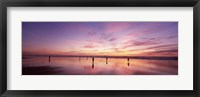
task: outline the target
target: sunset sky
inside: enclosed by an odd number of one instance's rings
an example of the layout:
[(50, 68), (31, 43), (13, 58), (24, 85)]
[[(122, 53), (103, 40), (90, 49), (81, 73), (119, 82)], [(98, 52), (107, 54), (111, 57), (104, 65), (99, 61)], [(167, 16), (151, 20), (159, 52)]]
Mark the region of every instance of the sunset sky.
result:
[(23, 55), (87, 55), (108, 56), (178, 56), (178, 22), (22, 22), (22, 49)]

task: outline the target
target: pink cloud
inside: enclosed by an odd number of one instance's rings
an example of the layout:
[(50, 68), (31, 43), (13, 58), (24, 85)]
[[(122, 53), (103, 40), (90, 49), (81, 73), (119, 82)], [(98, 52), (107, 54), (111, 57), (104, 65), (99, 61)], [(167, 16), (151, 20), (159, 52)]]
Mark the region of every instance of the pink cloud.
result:
[(148, 49), (152, 49), (161, 50), (170, 49), (168, 48), (173, 49), (178, 49), (178, 44), (168, 44), (164, 45), (159, 45), (151, 47), (146, 48)]
[(144, 54), (148, 56), (148, 55), (155, 56), (178, 56), (178, 50), (176, 49), (172, 50), (161, 50), (149, 52), (145, 52)]
[[(128, 34), (127, 33), (127, 37), (139, 37), (144, 36), (148, 34), (159, 33), (157, 32), (163, 31), (163, 27), (159, 27), (161, 28), (157, 27), (155, 28), (141, 29), (136, 29)], [(168, 38), (171, 38), (176, 37), (174, 36), (170, 37)]]
[(105, 32), (108, 33), (118, 32), (123, 31), (129, 28), (131, 25), (130, 23), (116, 23), (112, 22), (114, 23), (107, 23), (105, 26)]
[(88, 36), (93, 36), (97, 34), (96, 32), (88, 32)]
[(114, 41), (118, 38), (112, 38), (110, 39), (108, 40), (110, 41)]
[(87, 44), (82, 47), (87, 48), (95, 48), (100, 46), (96, 44), (95, 44)]
[(72, 28), (75, 29), (79, 31), (80, 32), (94, 32), (95, 30), (90, 27), (86, 26), (79, 25), (75, 26)]
[(152, 45), (159, 44), (155, 41), (146, 40), (140, 41), (136, 40), (138, 41), (134, 40), (130, 40), (130, 41), (124, 43), (124, 47), (122, 48), (127, 48), (137, 46), (143, 46)]
[(84, 48), (95, 48), (95, 46), (89, 45), (85, 45)]

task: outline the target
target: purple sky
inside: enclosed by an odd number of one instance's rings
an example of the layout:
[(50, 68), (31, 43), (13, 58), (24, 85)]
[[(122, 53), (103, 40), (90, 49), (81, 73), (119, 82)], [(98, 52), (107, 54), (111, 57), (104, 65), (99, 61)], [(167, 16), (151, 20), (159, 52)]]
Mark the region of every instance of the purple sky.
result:
[(149, 56), (147, 55), (156, 56), (177, 56), (178, 52), (178, 22), (22, 22), (22, 33), (23, 41), (22, 43), (23, 55), (103, 55), (124, 56)]

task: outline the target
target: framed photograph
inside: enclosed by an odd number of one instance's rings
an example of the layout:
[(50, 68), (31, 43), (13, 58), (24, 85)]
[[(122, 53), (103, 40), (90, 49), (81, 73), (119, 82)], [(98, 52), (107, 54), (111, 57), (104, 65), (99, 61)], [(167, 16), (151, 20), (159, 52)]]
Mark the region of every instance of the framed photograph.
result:
[(111, 97), (109, 96), (138, 97), (199, 97), (199, 63), (198, 59), (199, 53), (199, 20), (200, 5), (199, 0), (120, 0), (103, 0), (99, 1), (85, 0), (22, 0), (8, 0), (0, 2), (1, 10), (0, 14), (1, 26), (1, 37), (0, 80), (1, 84), (0, 91), (2, 97), (65, 97), (100, 96)]

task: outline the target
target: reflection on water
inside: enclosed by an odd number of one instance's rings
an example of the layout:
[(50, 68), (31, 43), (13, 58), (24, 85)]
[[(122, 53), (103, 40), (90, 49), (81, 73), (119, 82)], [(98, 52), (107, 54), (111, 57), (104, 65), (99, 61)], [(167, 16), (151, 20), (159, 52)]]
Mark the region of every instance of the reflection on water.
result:
[(139, 59), (119, 58), (103, 58), (83, 57), (85, 58), (77, 57), (56, 57), (44, 56), (46, 57), (38, 56), (27, 56), (22, 58), (23, 62), (22, 74), (25, 75), (76, 75), (177, 75), (178, 73), (178, 60), (153, 60)]

